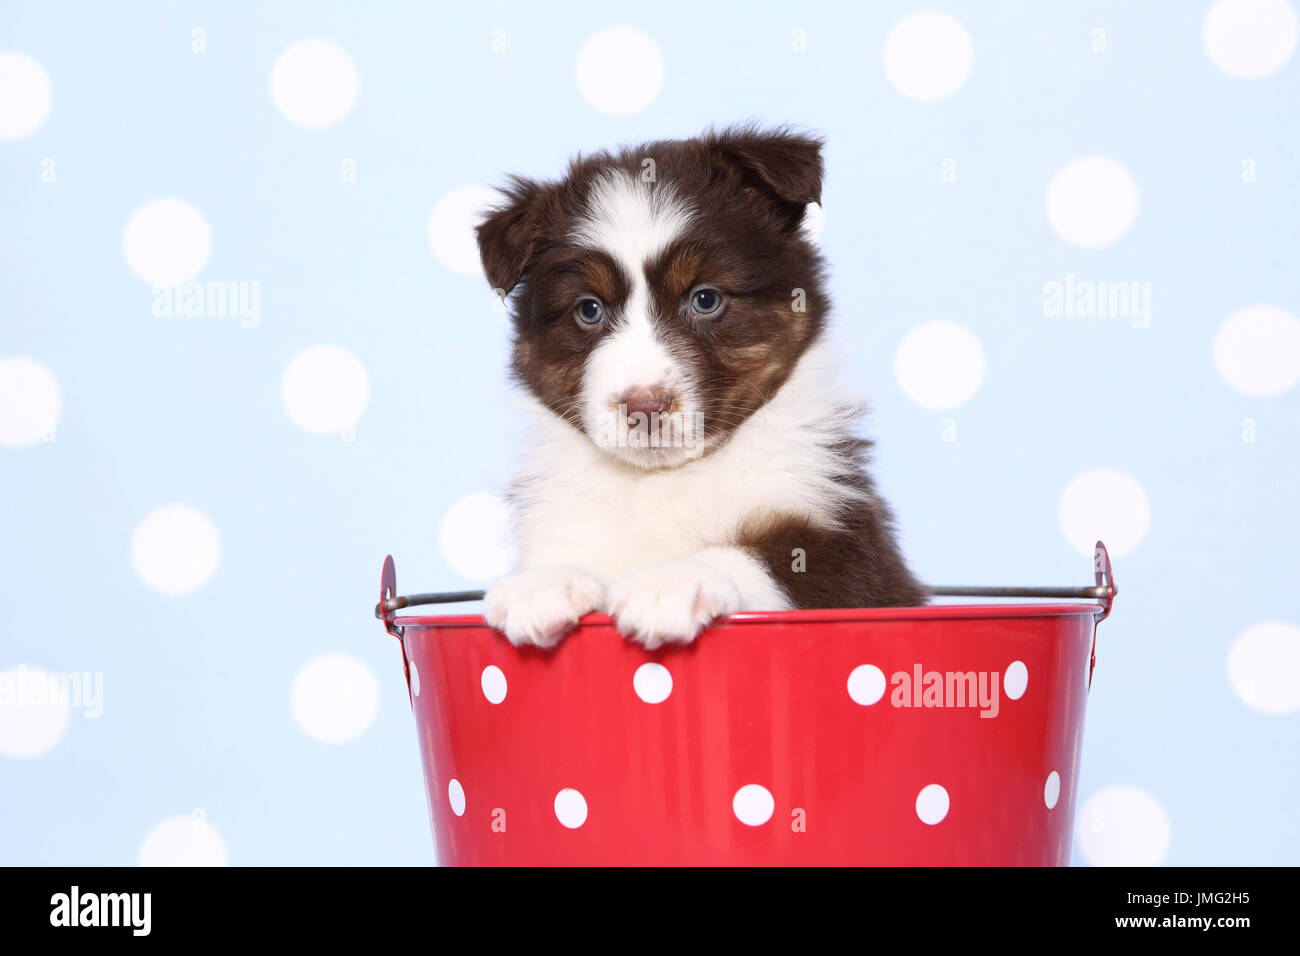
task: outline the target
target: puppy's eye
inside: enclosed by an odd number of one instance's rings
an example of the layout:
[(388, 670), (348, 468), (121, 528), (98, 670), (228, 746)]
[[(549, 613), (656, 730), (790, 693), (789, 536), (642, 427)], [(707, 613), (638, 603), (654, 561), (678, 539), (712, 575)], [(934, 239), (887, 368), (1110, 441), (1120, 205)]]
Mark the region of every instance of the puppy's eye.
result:
[(587, 326), (595, 326), (600, 324), (604, 318), (603, 306), (599, 300), (588, 297), (580, 300), (576, 306), (574, 312), (575, 317), (580, 324)]
[(694, 314), (701, 315), (710, 315), (718, 312), (722, 305), (723, 301), (721, 293), (715, 289), (709, 288), (700, 288), (693, 293), (691, 299), (691, 307)]

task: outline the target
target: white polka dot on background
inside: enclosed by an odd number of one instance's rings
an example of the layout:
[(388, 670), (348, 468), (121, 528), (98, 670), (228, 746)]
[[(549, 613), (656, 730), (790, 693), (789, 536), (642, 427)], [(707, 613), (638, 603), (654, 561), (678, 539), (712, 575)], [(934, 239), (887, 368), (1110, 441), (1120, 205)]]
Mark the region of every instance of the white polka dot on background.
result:
[(510, 572), (515, 558), (510, 529), (509, 511), (503, 498), (488, 492), (475, 492), (456, 499), (444, 514), (439, 528), (439, 544), (442, 556), (449, 567), (461, 577), (474, 582), (487, 582)]
[(1235, 638), (1228, 653), (1227, 668), (1229, 681), (1235, 693), (1251, 709), (1268, 715), (1289, 715), (1300, 711), (1300, 627), (1285, 621), (1271, 620), (1252, 625)]
[(448, 798), (450, 807), (456, 816), (463, 816), (466, 806), (466, 798), (462, 785), (457, 779), (453, 778), (448, 785)]
[(371, 668), (364, 662), (352, 655), (339, 652), (330, 652), (312, 658), (296, 674), (290, 688), (290, 706), (293, 717), (299, 728), (312, 739), (329, 744), (348, 743), (358, 738), (372, 725), (378, 712), (380, 700), (379, 684)]
[(613, 116), (628, 116), (643, 111), (657, 98), (664, 84), (665, 73), (664, 60), (656, 42), (642, 31), (627, 27), (614, 27), (601, 30), (591, 35), (581, 47), (575, 62), (575, 80), (581, 96), (598, 111)]
[(1060, 528), (1067, 542), (1079, 553), (1091, 557), (1097, 540), (1103, 540), (1112, 559), (1130, 554), (1142, 543), (1149, 529), (1151, 517), (1149, 500), (1142, 486), (1129, 475), (1113, 469), (1099, 469), (1080, 474), (1065, 487), (1058, 504), (1058, 519)]
[(922, 102), (934, 102), (950, 96), (964, 85), (973, 68), (974, 48), (970, 36), (962, 24), (948, 13), (925, 11), (906, 16), (895, 25), (886, 37), (883, 50), (883, 68), (888, 81), (898, 93), (909, 99)]
[(53, 86), (49, 76), (40, 63), (24, 52), (11, 50), (0, 51), (0, 141), (14, 141), (26, 138), (35, 132), (48, 119), (53, 103)]
[(801, 228), (807, 238), (814, 242), (819, 241), (824, 231), (825, 217), (823, 206), (817, 203), (811, 203), (806, 206), (804, 217), (801, 224)]
[(272, 67), (269, 79), (269, 89), (273, 103), (282, 116), (293, 124), (310, 129), (322, 129), (338, 123), (352, 110), (359, 96), (360, 79), (357, 67), (351, 56), (337, 44), (321, 38), (309, 38), (293, 42), (279, 54)]
[(28, 758), (42, 755), (53, 749), (64, 737), (69, 727), (72, 710), (67, 685), (56, 675), (38, 668), (20, 665), (0, 672), (0, 755), (12, 758)]
[(152, 511), (137, 525), (130, 543), (131, 562), (137, 575), (149, 588), (168, 595), (180, 595), (193, 592), (207, 583), (219, 565), (222, 551), (220, 534), (211, 519), (199, 509), (183, 504), (169, 504)]
[(1273, 305), (1257, 304), (1236, 310), (1220, 325), (1213, 342), (1213, 356), (1216, 369), (1223, 381), (1238, 392), (1253, 398), (1269, 398), (1284, 394), (1300, 382), (1300, 321), (1290, 312)]
[(1027, 667), (1022, 661), (1016, 660), (1009, 665), (1003, 675), (1003, 690), (1007, 697), (1013, 700), (1019, 700), (1026, 691), (1029, 677)]
[(193, 280), (206, 266), (212, 251), (212, 232), (202, 212), (190, 203), (178, 198), (166, 197), (148, 201), (133, 211), (123, 229), (122, 252), (130, 271), (138, 278), (152, 286), (172, 286)]
[(1226, 74), (1237, 78), (1258, 79), (1275, 73), (1290, 60), (1295, 51), (1300, 33), (1300, 19), (1289, 0), (1219, 0), (1206, 12), (1202, 26), (1202, 38), (1205, 51), (1211, 62)]
[(477, 240), (476, 228), (489, 210), (502, 202), (501, 193), (480, 185), (455, 188), (441, 197), (432, 209), (428, 222), (428, 236), (431, 248), (440, 262), (457, 273), (468, 276), (483, 276)]
[(921, 407), (934, 411), (954, 409), (970, 400), (979, 389), (985, 373), (985, 356), (979, 340), (961, 325), (948, 321), (930, 321), (917, 326), (907, 333), (899, 344), (894, 361), (896, 377), (904, 394)]
[(634, 674), (633, 685), (637, 696), (646, 703), (655, 704), (661, 703), (670, 696), (673, 686), (673, 679), (668, 669), (659, 663), (649, 662), (639, 666)]
[(860, 705), (867, 706), (872, 705), (879, 701), (885, 692), (887, 684), (886, 678), (882, 670), (874, 665), (866, 664), (855, 667), (850, 673), (847, 683), (848, 692), (851, 699)]
[(317, 345), (305, 349), (293, 356), (283, 372), (281, 382), (281, 398), (283, 406), (291, 421), (309, 433), (324, 436), (344, 435), (354, 430), (368, 406), (370, 398), (370, 380), (365, 365), (350, 351), (335, 345)]
[(935, 825), (941, 822), (948, 814), (950, 807), (950, 799), (946, 788), (938, 784), (930, 784), (920, 789), (915, 802), (915, 807), (918, 818), (927, 825)]
[(57, 380), (51, 371), (39, 361), (25, 356), (7, 356), (0, 359), (0, 446), (11, 448), (23, 448), (54, 439), (56, 427), (62, 410), (62, 394)]
[(774, 797), (768, 789), (758, 784), (748, 784), (738, 789), (733, 797), (733, 814), (745, 825), (757, 827), (764, 824), (772, 817), (775, 807)]
[(1167, 814), (1160, 802), (1146, 790), (1131, 785), (1113, 785), (1096, 792), (1085, 801), (1076, 818), (1076, 838), (1081, 852), (1086, 860), (1094, 866), (1156, 866), (1163, 862), (1169, 848), (1171, 829)]
[(164, 819), (150, 830), (138, 848), (137, 864), (144, 867), (223, 867), (229, 864), (228, 848), (220, 832), (201, 813), (188, 816), (175, 816)]
[(570, 829), (580, 828), (585, 822), (588, 816), (588, 806), (584, 796), (577, 789), (565, 788), (558, 792), (554, 801), (554, 813), (561, 824)]
[(507, 697), (507, 680), (501, 669), (494, 665), (488, 665), (483, 669), (480, 682), (482, 691), (486, 699), (492, 704), (500, 704)]
[(1066, 242), (1082, 248), (1099, 248), (1113, 243), (1129, 231), (1137, 217), (1139, 209), (1139, 189), (1133, 177), (1125, 167), (1110, 157), (1091, 155), (1077, 158), (1067, 163), (1054, 174), (1047, 187), (1045, 201), (1046, 216), (1053, 231)]
[(1051, 771), (1046, 779), (1044, 789), (1044, 802), (1048, 810), (1054, 809), (1058, 802), (1060, 794), (1060, 777), (1058, 771)]

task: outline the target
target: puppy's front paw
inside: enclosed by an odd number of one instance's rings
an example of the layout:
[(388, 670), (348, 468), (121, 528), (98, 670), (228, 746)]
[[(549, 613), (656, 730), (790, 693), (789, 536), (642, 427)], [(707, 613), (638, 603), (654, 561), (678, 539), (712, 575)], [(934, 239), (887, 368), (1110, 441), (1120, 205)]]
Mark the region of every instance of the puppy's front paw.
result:
[(544, 647), (553, 647), (575, 625), (582, 615), (601, 609), (603, 602), (604, 586), (597, 578), (579, 569), (567, 568), (545, 568), (527, 571), (501, 579), (486, 594), (484, 616), (490, 625), (501, 632), (516, 646), (529, 644)]
[(714, 618), (740, 610), (740, 593), (734, 582), (725, 574), (702, 562), (683, 559), (663, 562), (630, 572), (614, 582), (610, 590), (608, 607), (620, 633), (653, 649), (665, 643), (689, 643)]

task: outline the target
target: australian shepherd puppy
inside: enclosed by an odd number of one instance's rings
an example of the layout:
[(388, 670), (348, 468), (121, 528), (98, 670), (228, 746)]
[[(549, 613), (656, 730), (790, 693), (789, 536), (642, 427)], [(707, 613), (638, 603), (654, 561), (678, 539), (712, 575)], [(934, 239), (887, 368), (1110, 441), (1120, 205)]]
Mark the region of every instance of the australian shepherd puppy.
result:
[(821, 140), (782, 129), (766, 131), (746, 127), (578, 158), (558, 182), (515, 177), (477, 231), (485, 275), (509, 304), (514, 327), (512, 374), (529, 395), (529, 448), (510, 496), (520, 561), (517, 572), (495, 583), (486, 596), (485, 618), (515, 644), (554, 645), (585, 613), (608, 612), (622, 634), (651, 648), (690, 641), (716, 617), (743, 610), (916, 605), (926, 599), (895, 544), (890, 513), (865, 469), (868, 444), (854, 432), (862, 405), (839, 389), (824, 332), (830, 310), (821, 257), (802, 227), (808, 204), (821, 201)]

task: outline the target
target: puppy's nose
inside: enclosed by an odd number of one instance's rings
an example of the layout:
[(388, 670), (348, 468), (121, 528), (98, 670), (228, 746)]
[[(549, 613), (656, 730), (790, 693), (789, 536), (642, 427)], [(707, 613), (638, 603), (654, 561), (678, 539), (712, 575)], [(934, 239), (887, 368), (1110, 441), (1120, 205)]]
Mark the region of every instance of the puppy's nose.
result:
[(643, 413), (647, 418), (656, 413), (661, 415), (669, 411), (674, 401), (674, 397), (671, 391), (661, 386), (652, 387), (638, 387), (630, 389), (620, 398), (619, 404), (625, 406), (628, 417), (637, 413)]

